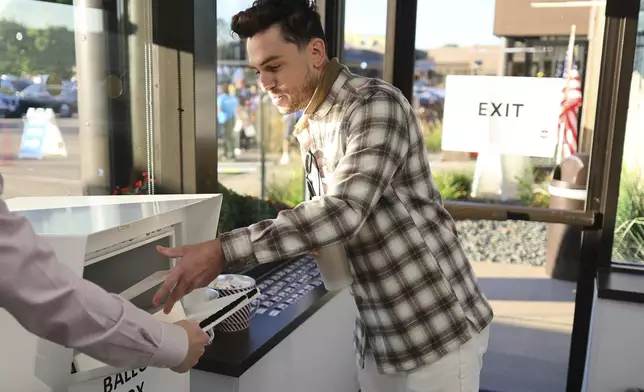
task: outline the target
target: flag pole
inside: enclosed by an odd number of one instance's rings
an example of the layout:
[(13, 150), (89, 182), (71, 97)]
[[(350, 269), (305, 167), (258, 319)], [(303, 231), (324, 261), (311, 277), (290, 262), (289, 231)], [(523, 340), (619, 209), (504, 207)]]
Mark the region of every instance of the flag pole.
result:
[[(564, 91), (564, 103), (568, 101), (568, 93), (574, 59), (574, 47), (576, 31), (576, 25), (571, 25), (571, 30), (566, 57), (567, 60), (565, 74), (566, 75)], [(557, 149), (556, 160), (556, 164), (559, 165), (563, 158), (563, 146), (565, 134), (566, 129), (562, 125), (560, 120), (559, 129), (559, 140)]]

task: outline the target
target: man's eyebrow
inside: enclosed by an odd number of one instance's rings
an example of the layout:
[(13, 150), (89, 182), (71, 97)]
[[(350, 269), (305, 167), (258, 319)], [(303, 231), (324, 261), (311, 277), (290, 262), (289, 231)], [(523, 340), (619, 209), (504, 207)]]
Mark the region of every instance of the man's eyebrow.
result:
[(280, 59), (283, 56), (278, 55), (274, 55), (268, 57), (263, 61), (259, 64), (260, 67), (265, 65), (270, 62)]

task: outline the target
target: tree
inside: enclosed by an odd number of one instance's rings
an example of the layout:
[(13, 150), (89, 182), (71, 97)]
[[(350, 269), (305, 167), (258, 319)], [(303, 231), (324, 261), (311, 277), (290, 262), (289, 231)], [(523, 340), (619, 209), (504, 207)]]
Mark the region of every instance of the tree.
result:
[(26, 28), (22, 25), (13, 21), (4, 20), (0, 22), (0, 73), (21, 74), (27, 73), (31, 66), (31, 60), (28, 54), (31, 48)]
[(75, 40), (73, 32), (63, 27), (49, 27), (51, 28), (41, 30), (31, 29), (28, 33), (33, 36), (33, 43), (34, 49), (31, 54), (31, 61), (38, 74), (57, 75), (64, 79), (68, 79), (72, 77), (75, 64)]
[(23, 25), (14, 21), (6, 20), (0, 20), (0, 73), (19, 75), (57, 75), (64, 79), (68, 79), (72, 76), (75, 63), (75, 44), (73, 31), (63, 27), (50, 27), (46, 29), (30, 29)]

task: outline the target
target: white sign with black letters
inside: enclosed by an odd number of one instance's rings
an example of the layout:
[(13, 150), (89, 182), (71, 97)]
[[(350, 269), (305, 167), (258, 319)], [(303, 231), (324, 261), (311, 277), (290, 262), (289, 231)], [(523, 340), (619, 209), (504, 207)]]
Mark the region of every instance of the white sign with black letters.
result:
[(480, 152), (490, 149), (501, 154), (550, 158), (554, 156), (558, 139), (559, 118), (563, 96), (564, 80), (557, 78), (478, 76), (447, 75), (443, 121), (442, 150), (447, 151)]
[(166, 369), (147, 367), (114, 374), (74, 384), (69, 387), (69, 392), (185, 392), (189, 391), (189, 374), (178, 374)]

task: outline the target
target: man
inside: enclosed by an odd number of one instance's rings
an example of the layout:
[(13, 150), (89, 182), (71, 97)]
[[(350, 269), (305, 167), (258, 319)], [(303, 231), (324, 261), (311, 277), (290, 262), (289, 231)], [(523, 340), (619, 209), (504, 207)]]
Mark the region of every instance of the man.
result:
[(239, 133), (235, 131), (235, 125), (238, 118), (240, 108), (240, 104), (234, 84), (230, 83), (225, 86), (223, 94), (219, 95), (217, 101), (217, 106), (219, 111), (218, 116), (219, 124), (223, 127), (224, 145), (224, 157), (227, 159), (234, 160), (240, 151), (239, 146)]
[(482, 357), (486, 349), (493, 312), (479, 287), (471, 266), (458, 240), (454, 222), (443, 206), (441, 197), (434, 184), (420, 127), (409, 103), (399, 91), (383, 81), (353, 75), (335, 60), (327, 60), (323, 29), (316, 8), (306, 0), (256, 0), (252, 7), (232, 17), (232, 30), (242, 38), (247, 38), (248, 63), (257, 70), (259, 82), (283, 115), (306, 109), (295, 131), (305, 157), (314, 156), (320, 183), (318, 199), (302, 203), (291, 210), (281, 212), (277, 218), (222, 234), (219, 239), (174, 249), (158, 248), (165, 256), (182, 258), (155, 297), (157, 302), (169, 295), (164, 310), (169, 311), (176, 300), (193, 289), (210, 283), (229, 262), (268, 262), (293, 258), (336, 243), (344, 243), (350, 261), (353, 280), (351, 288), (358, 310), (355, 332), (359, 382), (362, 392), (387, 391), (478, 391)]
[[(2, 199), (0, 201), (0, 307), (8, 311), (25, 329), (38, 336), (64, 346), (73, 348), (112, 366), (129, 369), (150, 366), (166, 368), (182, 373), (191, 369), (203, 354), (208, 337), (195, 322), (183, 320), (173, 325), (158, 321), (152, 316), (120, 297), (109, 293), (92, 283), (77, 276), (66, 266), (58, 262), (49, 246), (35, 234), (26, 218), (11, 213)], [(0, 174), (0, 197), (3, 190), (3, 179)]]
[(286, 165), (290, 163), (290, 155), (291, 139), (294, 134), (296, 124), (299, 120), (303, 113), (301, 109), (297, 111), (292, 113), (285, 114), (282, 117), (284, 129), (284, 137), (282, 143), (282, 155), (280, 161), (280, 165)]
[(240, 148), (246, 151), (257, 144), (257, 128), (258, 114), (261, 101), (261, 96), (258, 92), (256, 84), (250, 84), (247, 89), (248, 93), (245, 103), (245, 108), (247, 121), (240, 136)]

